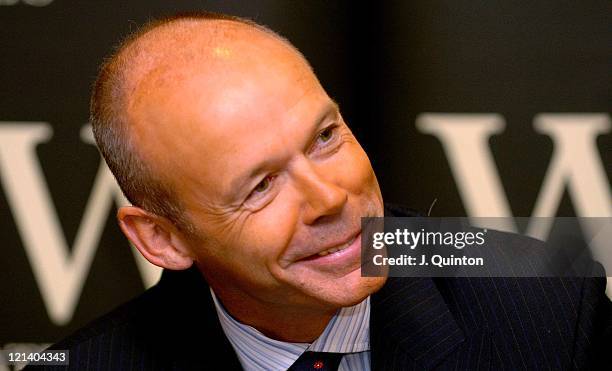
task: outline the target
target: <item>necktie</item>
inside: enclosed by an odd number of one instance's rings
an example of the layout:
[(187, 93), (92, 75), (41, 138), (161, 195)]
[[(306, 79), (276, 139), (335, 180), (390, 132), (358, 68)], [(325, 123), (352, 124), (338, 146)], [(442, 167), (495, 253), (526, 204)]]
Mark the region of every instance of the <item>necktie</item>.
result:
[(317, 352), (305, 351), (287, 371), (337, 371), (339, 365), (342, 357), (345, 354), (341, 353)]

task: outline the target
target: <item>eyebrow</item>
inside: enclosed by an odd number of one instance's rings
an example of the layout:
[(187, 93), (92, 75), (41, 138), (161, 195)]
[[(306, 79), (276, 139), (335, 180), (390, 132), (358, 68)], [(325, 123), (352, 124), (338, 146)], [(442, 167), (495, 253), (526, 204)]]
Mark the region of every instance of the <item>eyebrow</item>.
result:
[[(273, 160), (265, 159), (251, 169), (246, 171), (245, 174), (240, 175), (230, 182), (230, 190), (228, 196), (234, 198), (250, 179), (254, 178), (261, 173), (273, 163)], [(340, 111), (339, 106), (331, 97), (329, 102), (314, 121), (315, 125), (311, 128), (313, 132), (320, 126), (324, 119), (332, 113), (338, 114)]]

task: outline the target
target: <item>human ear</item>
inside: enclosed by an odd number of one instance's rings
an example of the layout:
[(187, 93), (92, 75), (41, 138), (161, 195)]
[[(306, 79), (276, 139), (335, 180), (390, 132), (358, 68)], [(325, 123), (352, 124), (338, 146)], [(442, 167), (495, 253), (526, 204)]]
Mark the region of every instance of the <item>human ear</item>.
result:
[(178, 231), (176, 227), (166, 218), (156, 215), (134, 206), (125, 206), (118, 210), (117, 216), (120, 227), (125, 235), (130, 241), (148, 261), (157, 266), (173, 270), (181, 270), (189, 268), (193, 264), (194, 258), (183, 237)]

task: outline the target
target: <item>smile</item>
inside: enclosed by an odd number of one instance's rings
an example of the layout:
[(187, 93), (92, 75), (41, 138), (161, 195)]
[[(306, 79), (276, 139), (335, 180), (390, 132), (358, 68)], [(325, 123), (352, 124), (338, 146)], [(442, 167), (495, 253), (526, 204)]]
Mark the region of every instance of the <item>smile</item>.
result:
[(336, 246), (326, 250), (318, 253), (317, 255), (320, 256), (327, 256), (325, 255), (336, 253), (336, 252), (341, 251), (349, 247), (355, 240), (357, 236), (358, 235), (355, 235), (347, 242), (339, 246)]
[(359, 232), (351, 236), (349, 240), (331, 247), (302, 259), (296, 261), (298, 267), (311, 270), (316, 271), (338, 277), (348, 274), (356, 269), (360, 268), (361, 256), (361, 230)]

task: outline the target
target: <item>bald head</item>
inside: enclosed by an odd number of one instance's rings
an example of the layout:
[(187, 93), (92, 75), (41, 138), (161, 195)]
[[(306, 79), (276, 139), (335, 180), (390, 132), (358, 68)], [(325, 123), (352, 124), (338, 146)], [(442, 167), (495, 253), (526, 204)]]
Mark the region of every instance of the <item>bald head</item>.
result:
[[(249, 88), (253, 74), (269, 74), (274, 78), (272, 71), (280, 72), (284, 69), (299, 69), (305, 74), (312, 74), (308, 64), (300, 53), (286, 40), (269, 29), (247, 20), (218, 14), (199, 13), (179, 16), (152, 22), (127, 38), (102, 66), (92, 94), (91, 107), (91, 120), (98, 147), (126, 196), (131, 203), (153, 213), (167, 218), (184, 231), (189, 232), (194, 228), (183, 215), (181, 203), (173, 191), (172, 176), (163, 172), (176, 161), (194, 161), (191, 157), (181, 157), (175, 150), (181, 147), (181, 139), (172, 134), (178, 130), (190, 130), (189, 119), (207, 109), (236, 109), (236, 102), (232, 100), (232, 93)], [(225, 89), (207, 90), (209, 86), (218, 87), (221, 81)], [(180, 116), (165, 115), (171, 109)], [(170, 151), (178, 156), (163, 156)], [(221, 104), (210, 104), (213, 100)], [(189, 156), (193, 153), (182, 153)]]
[(276, 59), (285, 57), (288, 53), (294, 60), (296, 56), (303, 65), (308, 65), (301, 53), (282, 37), (270, 30), (246, 20), (222, 17), (221, 19), (189, 16), (174, 18), (155, 25), (133, 38), (118, 52), (117, 57), (124, 70), (125, 90), (131, 94), (141, 93), (152, 86), (161, 87), (174, 87), (188, 79), (195, 73), (213, 76), (230, 74), (237, 70), (244, 69), (245, 65), (252, 67), (263, 60), (266, 64), (274, 64)]

